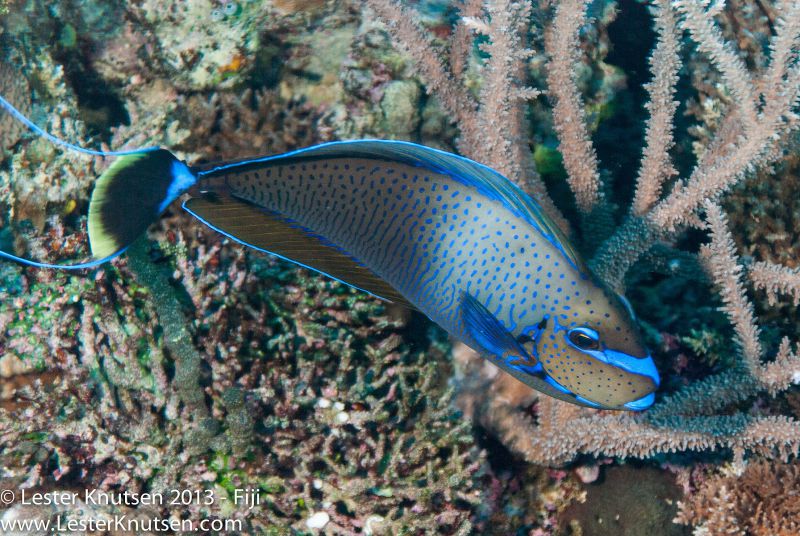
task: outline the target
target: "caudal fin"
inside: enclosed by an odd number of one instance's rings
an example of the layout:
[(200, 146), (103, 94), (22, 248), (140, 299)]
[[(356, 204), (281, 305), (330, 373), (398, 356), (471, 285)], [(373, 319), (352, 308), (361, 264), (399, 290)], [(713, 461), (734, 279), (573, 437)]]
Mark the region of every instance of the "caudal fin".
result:
[(164, 149), (150, 151), (123, 156), (116, 160), (98, 179), (90, 201), (88, 220), (89, 240), (93, 256), (97, 258), (104, 258), (123, 250), (144, 232), (172, 202), (196, 182), (197, 177), (186, 164)]

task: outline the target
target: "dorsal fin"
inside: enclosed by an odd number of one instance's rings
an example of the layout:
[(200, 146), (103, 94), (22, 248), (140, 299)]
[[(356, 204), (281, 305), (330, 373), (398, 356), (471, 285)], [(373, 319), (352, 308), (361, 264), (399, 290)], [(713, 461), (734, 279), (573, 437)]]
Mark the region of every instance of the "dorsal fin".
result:
[(330, 245), (296, 224), (270, 212), (240, 200), (225, 196), (219, 196), (212, 199), (201, 197), (193, 198), (184, 203), (184, 208), (204, 223), (240, 243), (280, 257), (320, 273), (385, 300), (415, 309), (396, 289), (346, 253)]
[(533, 199), (501, 174), (489, 167), (458, 155), (409, 142), (393, 140), (354, 140), (327, 143), (279, 155), (240, 161), (217, 166), (199, 172), (200, 176), (211, 176), (232, 171), (238, 167), (263, 164), (270, 161), (284, 163), (294, 160), (301, 161), (316, 158), (371, 158), (403, 163), (446, 175), (461, 183), (474, 188), (489, 198), (500, 202), (510, 210), (533, 225), (551, 244), (561, 251), (569, 262), (581, 272), (587, 272), (585, 265), (561, 230)]

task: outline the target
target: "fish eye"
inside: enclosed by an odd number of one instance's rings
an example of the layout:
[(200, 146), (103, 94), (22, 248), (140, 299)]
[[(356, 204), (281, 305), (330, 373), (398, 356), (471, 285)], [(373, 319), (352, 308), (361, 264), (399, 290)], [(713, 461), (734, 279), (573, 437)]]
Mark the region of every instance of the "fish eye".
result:
[(211, 13), (211, 19), (216, 22), (219, 22), (223, 20), (225, 16), (222, 10), (218, 9), (214, 9)]
[(578, 328), (572, 330), (568, 333), (568, 337), (571, 343), (582, 350), (596, 350), (600, 348), (599, 339), (599, 335), (593, 330), (586, 328)]

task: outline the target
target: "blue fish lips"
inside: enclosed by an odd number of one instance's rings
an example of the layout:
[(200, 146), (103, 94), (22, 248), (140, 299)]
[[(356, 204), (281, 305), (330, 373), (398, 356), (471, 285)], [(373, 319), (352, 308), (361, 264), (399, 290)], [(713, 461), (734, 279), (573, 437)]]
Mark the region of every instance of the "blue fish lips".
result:
[[(576, 400), (587, 406), (599, 409), (603, 409), (603, 406), (593, 401), (580, 396), (573, 393), (549, 376), (545, 376), (545, 381), (550, 385), (563, 393), (574, 396)], [(623, 405), (624, 408), (631, 411), (642, 411), (647, 409), (652, 406), (655, 401), (655, 392), (652, 392), (647, 395)]]
[(655, 401), (655, 392), (651, 392), (651, 393), (639, 399), (624, 404), (625, 408), (632, 411), (642, 411), (647, 409), (652, 406)]

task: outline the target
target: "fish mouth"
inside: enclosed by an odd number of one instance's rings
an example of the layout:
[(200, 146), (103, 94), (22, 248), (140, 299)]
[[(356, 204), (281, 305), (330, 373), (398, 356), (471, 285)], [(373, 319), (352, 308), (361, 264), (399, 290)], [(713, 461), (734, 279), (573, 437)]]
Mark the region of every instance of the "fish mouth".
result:
[(624, 404), (623, 407), (629, 410), (634, 411), (642, 411), (647, 409), (652, 406), (655, 400), (655, 393), (651, 391), (651, 393), (643, 397), (628, 403)]
[[(648, 378), (653, 382), (653, 391), (639, 398), (626, 403), (615, 409), (624, 409), (637, 412), (650, 408), (655, 403), (655, 390), (660, 386), (660, 376), (650, 353), (641, 358), (634, 357), (628, 354), (606, 348), (602, 351), (587, 352), (600, 361), (616, 367), (629, 373)], [(576, 394), (567, 389), (549, 375), (545, 375), (545, 379), (551, 386), (564, 393), (573, 396), (579, 402), (590, 407), (602, 409), (614, 409), (616, 408), (605, 407), (599, 403)]]
[[(587, 406), (599, 409), (613, 409), (615, 408), (606, 407), (594, 401), (571, 392), (549, 376), (544, 376), (547, 383), (561, 392), (574, 396), (577, 401), (582, 403)], [(652, 406), (655, 401), (655, 392), (652, 392), (640, 398), (623, 404), (622, 408), (635, 412), (643, 411)]]
[(647, 377), (653, 382), (654, 388), (652, 392), (640, 398), (624, 404), (623, 408), (633, 411), (642, 411), (647, 409), (653, 405), (655, 401), (655, 390), (660, 386), (660, 377), (654, 362), (652, 358), (649, 354), (643, 358), (636, 358), (624, 353), (606, 349), (605, 353), (609, 363), (630, 373)]

